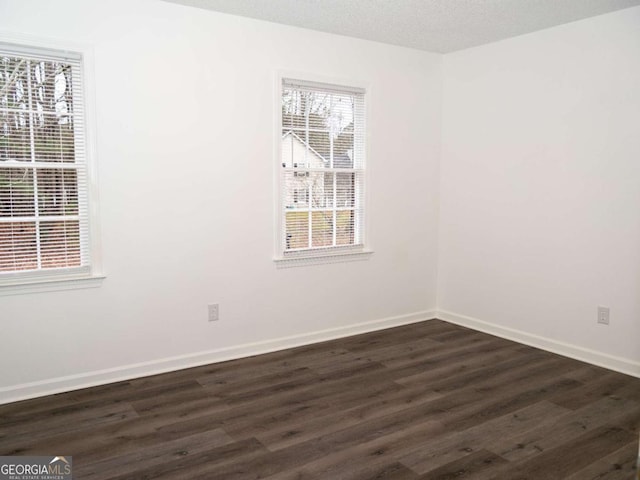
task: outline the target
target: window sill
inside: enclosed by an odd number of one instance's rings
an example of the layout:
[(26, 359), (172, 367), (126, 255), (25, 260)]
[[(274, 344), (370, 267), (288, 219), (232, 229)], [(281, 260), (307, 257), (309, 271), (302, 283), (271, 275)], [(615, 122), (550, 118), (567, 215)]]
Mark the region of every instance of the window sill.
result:
[(43, 279), (36, 279), (29, 281), (18, 282), (14, 283), (0, 284), (0, 296), (16, 295), (45, 292), (71, 290), (93, 288), (101, 287), (103, 280), (107, 277), (99, 275), (85, 277), (67, 277)]
[(356, 252), (339, 252), (310, 255), (305, 255), (279, 258), (273, 259), (278, 269), (322, 264), (341, 263), (347, 262), (368, 260), (374, 252), (369, 250), (364, 250)]

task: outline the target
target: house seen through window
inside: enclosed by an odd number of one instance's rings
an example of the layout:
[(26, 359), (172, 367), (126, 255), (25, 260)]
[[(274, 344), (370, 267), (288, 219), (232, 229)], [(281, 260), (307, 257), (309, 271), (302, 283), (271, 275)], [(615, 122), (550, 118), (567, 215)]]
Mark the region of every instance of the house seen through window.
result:
[(81, 79), (81, 58), (72, 54), (33, 49), (0, 44), (0, 283), (31, 275), (52, 274), (81, 274), (89, 269), (87, 182), (85, 155), (84, 109)]
[(335, 250), (362, 247), (364, 243), (364, 93), (362, 89), (284, 79), (282, 87), (281, 161), (281, 202), (282, 250), (284, 254), (311, 255)]

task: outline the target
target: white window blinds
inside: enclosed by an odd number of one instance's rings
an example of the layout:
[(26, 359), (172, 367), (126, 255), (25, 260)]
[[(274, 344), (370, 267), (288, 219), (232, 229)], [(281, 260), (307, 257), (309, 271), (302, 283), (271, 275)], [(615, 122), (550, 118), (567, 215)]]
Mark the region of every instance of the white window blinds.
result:
[(45, 274), (81, 274), (90, 270), (87, 179), (83, 92), (81, 59), (79, 55), (0, 44), (0, 282)]
[(280, 185), (281, 189), (281, 248), (284, 256), (305, 256), (326, 254), (332, 251), (363, 248), (364, 241), (365, 93), (362, 89), (284, 79), (282, 86), (281, 163)]

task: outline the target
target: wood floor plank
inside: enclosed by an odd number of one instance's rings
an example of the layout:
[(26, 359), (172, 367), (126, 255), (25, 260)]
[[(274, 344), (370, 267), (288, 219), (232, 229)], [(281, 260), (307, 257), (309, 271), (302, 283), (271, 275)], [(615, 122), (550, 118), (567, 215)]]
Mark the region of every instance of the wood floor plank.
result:
[(537, 480), (541, 479), (556, 480), (564, 479), (590, 465), (594, 458), (601, 458), (609, 455), (632, 442), (637, 442), (637, 438), (631, 433), (621, 428), (605, 426), (589, 431), (578, 437), (555, 448), (543, 452), (538, 455), (523, 462), (514, 463), (507, 469), (492, 477), (493, 480), (500, 480), (506, 478), (522, 480)]
[(417, 480), (419, 476), (397, 461), (377, 468), (369, 467), (348, 476), (349, 480)]
[(214, 448), (235, 443), (221, 428), (168, 441), (164, 441), (158, 438), (154, 443), (144, 447), (133, 448), (130, 444), (124, 452), (122, 448), (110, 449), (108, 456), (100, 461), (88, 462), (86, 456), (74, 461), (74, 475), (81, 479), (94, 480), (120, 475), (137, 474), (141, 471), (150, 469), (169, 462), (173, 459), (181, 459), (208, 451)]
[[(469, 339), (454, 340), (450, 342), (443, 342), (439, 345), (416, 351), (398, 352), (397, 354), (380, 360), (386, 367), (413, 367), (414, 371), (409, 370), (404, 376), (421, 372), (414, 367), (427, 367), (431, 368), (463, 358), (466, 356), (472, 356), (478, 353), (483, 353), (492, 352), (506, 346), (501, 342), (483, 337), (473, 337)], [(360, 352), (364, 355), (366, 352)]]
[(247, 480), (338, 480), (471, 478), (475, 480), (621, 480), (633, 477), (640, 427), (640, 380), (439, 320), (418, 323), (266, 354), (121, 382), (0, 406), (0, 455), (72, 455), (76, 478), (94, 480), (156, 479)]
[[(297, 436), (291, 432), (291, 428), (298, 429), (307, 422), (316, 420), (360, 406), (365, 406), (372, 402), (379, 401), (393, 401), (393, 393), (404, 389), (400, 386), (389, 382), (378, 383), (375, 388), (369, 387), (359, 390), (344, 389), (338, 392), (332, 389), (326, 395), (313, 389), (314, 395), (302, 402), (298, 401), (299, 397), (294, 395), (287, 399), (283, 399), (283, 405), (265, 409), (261, 411), (256, 409), (236, 415), (231, 415), (221, 420), (225, 429), (230, 432), (237, 438), (244, 438), (256, 435), (261, 441), (266, 434), (284, 431), (286, 437)], [(335, 405), (341, 405), (341, 410), (336, 413)], [(300, 435), (304, 432), (300, 430)]]
[[(429, 402), (442, 396), (434, 392), (426, 391), (425, 387), (406, 388), (398, 386), (395, 392), (378, 399), (374, 398), (361, 399), (349, 408), (342, 402), (343, 410), (322, 415), (315, 414), (305, 420), (293, 422), (281, 422), (277, 425), (256, 436), (263, 444), (273, 451), (292, 445), (301, 441), (330, 433), (363, 422), (368, 421), (376, 417), (389, 415), (397, 411), (401, 411), (412, 405)], [(238, 434), (232, 430), (232, 434)]]
[(559, 378), (535, 385), (533, 388), (523, 389), (523, 384), (519, 384), (519, 388), (514, 390), (511, 385), (503, 386), (503, 391), (496, 399), (489, 397), (474, 403), (464, 411), (445, 422), (449, 428), (456, 430), (463, 430), (473, 426), (515, 411), (525, 406), (534, 404), (545, 399), (548, 395), (577, 388), (580, 384), (572, 379)]
[(541, 419), (540, 424), (535, 428), (510, 437), (496, 437), (486, 444), (491, 450), (512, 461), (519, 461), (527, 459), (566, 443), (572, 442), (578, 437), (586, 432), (606, 426), (618, 426), (628, 415), (636, 419), (640, 418), (640, 405), (635, 402), (607, 397), (575, 411), (570, 411), (555, 419), (545, 420)]
[(529, 378), (537, 373), (542, 372), (548, 375), (548, 369), (558, 366), (558, 362), (553, 359), (541, 360), (534, 352), (517, 355), (513, 355), (509, 358), (486, 365), (458, 374), (452, 374), (442, 379), (433, 379), (430, 383), (430, 387), (437, 392), (451, 392), (468, 388), (472, 385), (476, 387), (481, 385), (486, 388), (489, 384), (496, 385), (512, 383), (525, 377)]
[[(443, 426), (437, 422), (429, 421), (415, 423), (408, 427), (369, 438), (365, 441), (356, 443), (346, 448), (325, 450), (324, 455), (296, 469), (290, 469), (279, 472), (269, 477), (269, 480), (311, 480), (319, 478), (372, 478), (367, 475), (376, 475), (372, 472), (384, 472), (386, 467), (392, 463), (410, 448), (429, 440), (443, 431)], [(410, 469), (398, 469), (398, 471), (405, 471)]]
[(630, 377), (614, 372), (610, 372), (605, 375), (597, 379), (591, 381), (578, 391), (566, 392), (553, 396), (552, 401), (557, 404), (572, 409), (576, 409), (607, 396), (613, 396), (618, 391), (633, 381)]
[(168, 458), (163, 462), (146, 467), (131, 469), (130, 464), (122, 467), (123, 471), (109, 472), (107, 476), (97, 476), (94, 480), (130, 480), (153, 479), (182, 479), (209, 478), (230, 463), (250, 463), (254, 458), (263, 456), (265, 451), (263, 446), (255, 439), (248, 439), (242, 441), (231, 443), (217, 447), (192, 455), (180, 456)]
[[(0, 422), (5, 422), (10, 420), (15, 417), (30, 417), (44, 412), (47, 416), (53, 409), (62, 408), (69, 408), (73, 405), (78, 403), (73, 397), (73, 392), (68, 392), (20, 401), (8, 404), (0, 405)], [(126, 382), (120, 382), (123, 384)], [(99, 400), (104, 401), (104, 399)]]
[(433, 415), (428, 415), (434, 411), (427, 403), (407, 408), (393, 414), (360, 422), (352, 426), (307, 440), (253, 459), (250, 465), (244, 463), (232, 465), (218, 471), (216, 475), (212, 476), (210, 480), (221, 480), (225, 479), (245, 480), (268, 477), (287, 470), (295, 469), (329, 455), (333, 452), (340, 451), (368, 443), (379, 438), (394, 434), (410, 428), (417, 424), (423, 424), (425, 418), (429, 418), (429, 428), (440, 432), (442, 428)]
[[(328, 410), (334, 410), (336, 404), (346, 407), (352, 404), (357, 404), (361, 402), (363, 397), (370, 398), (375, 398), (384, 394), (398, 390), (399, 385), (379, 379), (371, 382), (371, 370), (367, 373), (361, 373), (354, 378), (341, 378), (345, 375), (319, 377), (319, 381), (315, 382), (296, 384), (297, 388), (273, 393), (267, 397), (257, 397), (254, 401), (235, 404), (230, 411), (223, 411), (218, 414), (219, 425), (237, 434), (244, 431), (243, 435), (247, 437), (246, 430), (285, 421), (294, 422), (310, 415), (319, 415)], [(208, 417), (212, 420), (213, 416)]]
[(421, 384), (429, 384), (437, 381), (448, 380), (455, 376), (488, 367), (520, 355), (519, 347), (511, 345), (505, 347), (499, 348), (486, 352), (464, 357), (460, 361), (446, 363), (436, 368), (432, 368), (407, 376), (398, 378), (396, 381), (401, 384), (407, 386)]
[(358, 357), (344, 348), (327, 348), (323, 350), (314, 351), (294, 356), (270, 358), (275, 354), (268, 354), (262, 363), (257, 364), (253, 363), (246, 365), (236, 366), (235, 362), (224, 362), (230, 368), (209, 369), (195, 379), (202, 385), (210, 387), (212, 391), (216, 391), (216, 386), (220, 386), (220, 391), (225, 392), (227, 386), (250, 382), (257, 383), (269, 375), (280, 375), (292, 374), (299, 369), (307, 369), (312, 366), (327, 364), (339, 364)]
[(507, 461), (495, 454), (486, 450), (479, 450), (479, 451), (471, 453), (457, 460), (434, 469), (420, 476), (419, 480), (445, 480), (465, 478), (470, 479), (477, 478), (478, 475), (484, 472), (490, 471), (497, 465), (506, 465)]
[(80, 431), (111, 423), (115, 423), (138, 416), (134, 409), (128, 404), (117, 404), (112, 406), (99, 407), (70, 412), (63, 415), (53, 416), (43, 420), (33, 422), (23, 419), (19, 421), (3, 422), (0, 432), (0, 452), (13, 451), (12, 444), (25, 440), (31, 441), (62, 433)]
[(516, 411), (488, 421), (462, 431), (449, 431), (416, 447), (399, 459), (402, 463), (418, 473), (422, 474), (439, 467), (457, 460), (471, 453), (486, 449), (493, 451), (489, 446), (487, 439), (500, 438), (507, 438), (533, 429), (542, 421), (555, 421), (569, 410), (546, 401), (542, 401)]
[[(199, 408), (195, 420), (201, 428), (197, 430), (184, 418), (191, 418), (192, 408), (190, 402), (180, 404), (168, 406), (166, 410), (149, 415), (129, 418), (116, 422), (108, 422), (97, 425), (93, 423), (84, 429), (70, 428), (61, 433), (50, 432), (45, 436), (24, 436), (20, 438), (13, 438), (11, 443), (13, 450), (4, 453), (8, 455), (45, 455), (57, 450), (58, 445), (63, 445), (86, 462), (93, 462), (101, 460), (113, 454), (125, 453), (132, 450), (143, 449), (158, 442), (168, 442), (188, 435), (193, 432), (207, 432), (220, 427), (218, 420), (213, 425), (206, 414), (207, 410), (204, 405)], [(218, 404), (211, 408), (212, 413), (219, 413), (220, 409)]]
[(636, 442), (631, 442), (609, 455), (595, 461), (585, 468), (567, 477), (566, 480), (624, 480), (635, 479), (637, 463), (640, 453)]
[(409, 326), (409, 328), (402, 327), (386, 329), (336, 340), (333, 344), (346, 349), (352, 352), (371, 351), (390, 346), (396, 346), (414, 340), (418, 337), (431, 341), (433, 337), (443, 333), (453, 332), (450, 325), (445, 322), (437, 321), (430, 322), (423, 322)]

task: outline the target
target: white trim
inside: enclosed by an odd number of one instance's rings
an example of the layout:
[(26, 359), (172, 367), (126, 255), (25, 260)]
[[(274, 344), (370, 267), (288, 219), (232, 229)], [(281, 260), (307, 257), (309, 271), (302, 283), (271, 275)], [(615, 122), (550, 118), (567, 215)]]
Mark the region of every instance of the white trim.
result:
[[(283, 80), (287, 79), (305, 83), (312, 85), (331, 85), (339, 87), (342, 90), (352, 88), (363, 93), (369, 91), (370, 83), (361, 79), (329, 76), (316, 72), (303, 71), (284, 69), (278, 69), (276, 73), (278, 89), (281, 89)], [(278, 106), (280, 106), (281, 98), (281, 92), (278, 101)]]
[(413, 313), (296, 335), (213, 350), (161, 359), (96, 371), (21, 384), (0, 388), (0, 404), (8, 403), (53, 394), (163, 373), (267, 353), (335, 339), (424, 321), (435, 318), (435, 311), (423, 311)]
[(297, 78), (286, 77), (282, 79), (284, 84), (282, 85), (288, 88), (313, 90), (322, 92), (329, 91), (329, 92), (342, 94), (346, 93), (357, 94), (366, 94), (366, 88), (359, 86), (353, 86), (348, 83), (321, 82), (314, 80), (306, 80)]
[[(89, 230), (89, 264), (90, 272), (83, 275), (56, 275), (53, 271), (37, 272), (33, 275), (16, 273), (15, 280), (6, 281), (0, 280), (0, 296), (18, 294), (99, 287), (104, 279), (101, 252), (101, 240), (97, 168), (96, 127), (95, 81), (93, 47), (88, 44), (53, 38), (35, 36), (18, 32), (0, 31), (0, 43), (9, 44), (24, 52), (32, 50), (47, 52), (57, 58), (68, 56), (80, 62), (82, 79), (83, 130), (85, 154), (85, 164), (79, 168), (68, 165), (56, 165), (56, 168), (73, 168), (85, 171)], [(36, 166), (43, 167), (47, 166), (47, 162), (37, 162)]]
[(75, 54), (79, 53), (83, 54), (89, 47), (88, 44), (71, 41), (67, 39), (48, 37), (42, 37), (21, 32), (6, 30), (0, 30), (0, 42), (12, 44), (19, 48), (30, 47), (48, 52), (54, 52), (56, 57), (60, 57), (60, 53), (65, 53), (73, 58), (77, 58)]
[(96, 288), (101, 286), (105, 276), (86, 276), (84, 277), (51, 277), (46, 279), (42, 279), (25, 281), (12, 284), (8, 284), (0, 285), (0, 296), (16, 295), (47, 292), (92, 288)]
[(349, 336), (435, 319), (439, 319), (511, 340), (640, 378), (640, 363), (628, 359), (612, 356), (555, 340), (504, 327), (474, 318), (445, 311), (429, 310), (313, 332), (246, 344), (134, 364), (96, 371), (27, 383), (0, 388), (0, 404), (8, 403), (32, 398), (163, 373), (267, 353)]
[(351, 252), (331, 252), (331, 253), (295, 256), (283, 258), (275, 258), (274, 261), (276, 264), (277, 268), (285, 268), (305, 266), (309, 265), (326, 264), (368, 260), (374, 252), (369, 250), (361, 250), (363, 251)]
[[(277, 268), (365, 260), (373, 253), (371, 247), (370, 222), (368, 190), (369, 175), (368, 160), (370, 134), (368, 130), (370, 123), (370, 83), (357, 79), (337, 78), (314, 73), (277, 69), (274, 72), (273, 99), (273, 137), (275, 141), (273, 145), (274, 167), (273, 181), (274, 233), (274, 258)], [(363, 206), (360, 211), (364, 213), (359, 216), (359, 237), (364, 239), (364, 249), (346, 254), (340, 251), (342, 247), (330, 247), (336, 251), (330, 254), (319, 253), (320, 249), (306, 249), (305, 257), (287, 258), (283, 247), (285, 240), (283, 193), (281, 179), (282, 171), (282, 94), (284, 83), (312, 88), (335, 89), (343, 93), (350, 91), (355, 95), (366, 95), (364, 110), (363, 140), (364, 157), (363, 162), (364, 168), (356, 169), (302, 169), (302, 171), (317, 171), (321, 172), (340, 171), (362, 174), (361, 199)], [(292, 134), (299, 138), (292, 129)]]
[(84, 79), (83, 85), (84, 89), (84, 109), (86, 164), (88, 208), (89, 222), (89, 240), (91, 260), (91, 269), (93, 276), (98, 277), (104, 274), (102, 256), (101, 229), (99, 199), (99, 188), (97, 142), (97, 126), (95, 85), (96, 85), (93, 47), (84, 46), (80, 50), (83, 56), (82, 62)]
[(640, 378), (640, 362), (603, 353), (553, 339), (510, 328), (475, 318), (447, 311), (438, 310), (436, 315), (438, 319), (510, 340), (598, 366), (636, 377)]
[(281, 185), (282, 151), (282, 86), (283, 73), (274, 70), (273, 100), (274, 98), (273, 111), (274, 115), (273, 122), (273, 133), (272, 138), (274, 139), (273, 148), (273, 193), (272, 197), (273, 201), (274, 241), (274, 256), (278, 256), (282, 254), (281, 249), (283, 242), (283, 225), (281, 209), (282, 209), (282, 189)]

